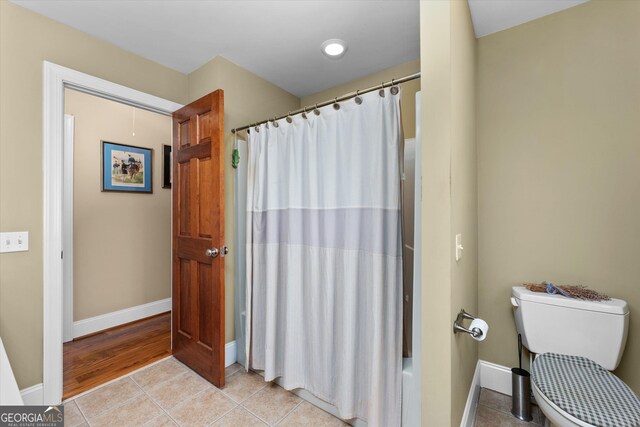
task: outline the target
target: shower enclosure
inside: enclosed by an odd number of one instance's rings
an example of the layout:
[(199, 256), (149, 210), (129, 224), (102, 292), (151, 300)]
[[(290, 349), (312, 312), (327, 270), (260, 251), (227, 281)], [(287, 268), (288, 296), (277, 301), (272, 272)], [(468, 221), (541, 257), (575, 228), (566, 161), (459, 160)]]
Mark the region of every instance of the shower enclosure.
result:
[[(421, 208), (420, 139), (420, 92), (416, 96), (416, 138), (405, 139), (402, 213), (403, 223), (403, 322), (402, 427), (420, 426), (421, 413), (420, 368), (421, 341), (420, 336), (420, 281), (421, 275), (419, 259), (421, 254), (420, 239), (421, 232), (420, 219)], [(247, 142), (239, 140), (237, 144), (240, 157), (240, 162), (235, 172), (235, 184), (234, 203), (236, 224), (235, 229), (236, 260), (235, 267), (235, 315), (234, 320), (238, 363), (246, 365), (248, 357), (245, 353), (246, 289), (246, 260), (245, 256), (246, 232)], [(324, 410), (338, 416), (337, 408), (317, 398), (305, 390), (299, 389), (291, 391)], [(355, 426), (366, 426), (366, 423), (357, 418), (349, 422)]]

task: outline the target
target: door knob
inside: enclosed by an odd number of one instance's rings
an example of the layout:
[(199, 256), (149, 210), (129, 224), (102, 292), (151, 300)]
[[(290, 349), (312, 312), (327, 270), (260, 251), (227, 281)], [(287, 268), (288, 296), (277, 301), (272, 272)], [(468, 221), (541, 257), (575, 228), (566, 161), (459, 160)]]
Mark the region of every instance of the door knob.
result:
[(218, 256), (219, 252), (218, 248), (212, 248), (206, 250), (206, 256), (214, 258)]
[(223, 246), (221, 249), (220, 255), (223, 257), (229, 253), (229, 248), (227, 246)]

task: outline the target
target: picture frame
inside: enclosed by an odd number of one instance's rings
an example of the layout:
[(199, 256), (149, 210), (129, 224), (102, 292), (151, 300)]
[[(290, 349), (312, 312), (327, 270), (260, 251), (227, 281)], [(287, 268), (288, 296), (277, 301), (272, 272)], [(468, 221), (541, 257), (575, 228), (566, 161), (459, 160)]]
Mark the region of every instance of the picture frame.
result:
[(163, 144), (163, 163), (162, 178), (163, 180), (162, 184), (162, 188), (171, 189), (172, 179), (172, 146), (170, 145)]
[(152, 178), (153, 158), (153, 149), (111, 142), (102, 140), (101, 143), (101, 191), (106, 192), (124, 192), (150, 194), (153, 192)]

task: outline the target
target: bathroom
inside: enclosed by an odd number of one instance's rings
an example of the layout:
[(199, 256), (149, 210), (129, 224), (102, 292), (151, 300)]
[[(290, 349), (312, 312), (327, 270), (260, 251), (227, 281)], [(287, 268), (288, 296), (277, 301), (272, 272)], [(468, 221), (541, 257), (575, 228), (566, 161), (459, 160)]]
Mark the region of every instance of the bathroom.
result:
[[(250, 72), (220, 56), (187, 75), (166, 68), (8, 1), (2, 3), (2, 101), (13, 108), (2, 108), (2, 152), (2, 168), (2, 231), (32, 230), (31, 251), (15, 254), (2, 254), (0, 296), (0, 332), (20, 390), (42, 404), (49, 366), (43, 360), (47, 323), (42, 321), (46, 292), (43, 263), (46, 256), (43, 197), (45, 180), (39, 169), (16, 185), (8, 185), (25, 170), (19, 160), (33, 157), (38, 165), (47, 158), (42, 150), (42, 61), (48, 61), (185, 105), (218, 88), (225, 90), (225, 232), (232, 256), (226, 259), (226, 308), (224, 344), (236, 343), (243, 323), (238, 316), (238, 227), (242, 222), (234, 208), (236, 170), (230, 164), (236, 137), (232, 130), (386, 82), (420, 72), (421, 79), (401, 84), (402, 119), (414, 121), (420, 137), (405, 124), (405, 154), (418, 153), (420, 182), (413, 189), (421, 202), (416, 207), (413, 245), (403, 251), (415, 251), (413, 275), (421, 286), (405, 286), (403, 307), (412, 306), (412, 323), (405, 319), (405, 330), (413, 329), (404, 354), (412, 356), (412, 372), (406, 359), (403, 384), (419, 384), (420, 394), (402, 393), (417, 398), (421, 426), (472, 425), (480, 411), (502, 421), (511, 414), (484, 405), (480, 389), (511, 395), (511, 368), (518, 365), (517, 334), (511, 288), (525, 282), (582, 285), (627, 302), (629, 324), (624, 351), (614, 373), (636, 393), (640, 390), (639, 294), (635, 283), (640, 271), (634, 256), (640, 250), (638, 222), (640, 199), (632, 184), (638, 181), (640, 89), (638, 56), (640, 7), (638, 2), (612, 1), (563, 2), (572, 7), (485, 33), (476, 23), (481, 0), (442, 2), (421, 1), (414, 9), (418, 21), (419, 55), (398, 61), (381, 71), (313, 96), (292, 97), (268, 84), (259, 83)], [(453, 334), (453, 323), (461, 309), (486, 321), (489, 327), (485, 340), (477, 341), (467, 334)], [(529, 355), (525, 348), (522, 367), (530, 371)], [(410, 192), (406, 173), (404, 203)], [(240, 151), (240, 168), (249, 158)], [(239, 147), (247, 136), (239, 133)], [(417, 109), (414, 93), (420, 91)]]

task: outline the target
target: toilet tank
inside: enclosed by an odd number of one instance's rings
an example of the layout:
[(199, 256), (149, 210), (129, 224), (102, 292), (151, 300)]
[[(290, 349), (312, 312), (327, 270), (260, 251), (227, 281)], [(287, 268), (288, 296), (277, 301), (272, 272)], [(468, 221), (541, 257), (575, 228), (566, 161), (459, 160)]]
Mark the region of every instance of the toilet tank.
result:
[(515, 309), (516, 330), (522, 335), (523, 345), (534, 353), (541, 354), (549, 352), (587, 357), (609, 370), (613, 370), (618, 366), (625, 348), (628, 330), (629, 316), (627, 303), (619, 299), (598, 302), (575, 299), (557, 295), (533, 292), (521, 286), (514, 286), (511, 301)]

